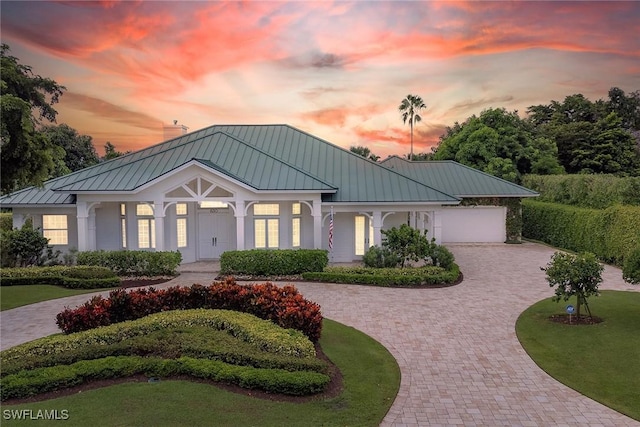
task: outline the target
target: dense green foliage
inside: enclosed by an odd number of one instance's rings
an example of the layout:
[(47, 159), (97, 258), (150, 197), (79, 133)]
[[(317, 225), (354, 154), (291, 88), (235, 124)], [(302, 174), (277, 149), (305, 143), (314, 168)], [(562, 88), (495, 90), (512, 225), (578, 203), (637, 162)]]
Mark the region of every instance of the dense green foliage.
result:
[(0, 269), (0, 286), (34, 285), (40, 284), (57, 285), (72, 289), (92, 289), (108, 287), (118, 285), (120, 281), (119, 277), (109, 269), (104, 267), (88, 266), (52, 266), (50, 267), (6, 268)]
[(623, 266), (623, 278), (626, 282), (634, 284), (640, 284), (640, 246), (634, 250), (627, 256), (625, 258)]
[(433, 157), (434, 160), (453, 160), (513, 182), (519, 182), (522, 175), (531, 173), (546, 174), (563, 172), (557, 160), (557, 149), (554, 142), (547, 138), (534, 136), (532, 124), (520, 118), (516, 112), (508, 112), (504, 109), (497, 108), (483, 111), (479, 116), (473, 115), (460, 125), (457, 121), (453, 127), (448, 127), (446, 134), (441, 137), (437, 150)]
[(569, 325), (550, 321), (549, 317), (564, 311), (564, 307), (560, 307), (548, 298), (533, 305), (521, 314), (516, 323), (516, 333), (523, 347), (536, 364), (555, 379), (584, 395), (635, 419), (640, 421), (640, 399), (638, 399), (638, 379), (640, 375), (640, 335), (635, 325), (640, 325), (640, 293), (636, 292), (602, 291), (601, 296), (590, 302), (591, 309), (605, 321), (594, 325)]
[(403, 268), (370, 268), (348, 267), (328, 267), (322, 272), (309, 272), (302, 275), (305, 280), (324, 282), (358, 284), (392, 287), (411, 287), (431, 285), (438, 286), (446, 285), (455, 283), (460, 278), (460, 271), (458, 265), (454, 263), (447, 269), (435, 266), (431, 266)]
[[(323, 390), (330, 378), (322, 372), (327, 369), (316, 360), (314, 346), (302, 333), (292, 330), (284, 330), (268, 320), (262, 320), (250, 314), (224, 310), (179, 310), (159, 313), (137, 320), (64, 336), (54, 335), (11, 348), (1, 353), (3, 365), (2, 380), (2, 399), (21, 397), (75, 385), (89, 380), (115, 378), (141, 373), (151, 376), (187, 375), (236, 384), (246, 388), (257, 388), (268, 392), (301, 395), (316, 393)], [(209, 342), (216, 339), (222, 341), (223, 346), (210, 346)], [(270, 360), (280, 367), (255, 366), (253, 361), (260, 365), (270, 365)], [(149, 335), (155, 336), (157, 340), (149, 340)], [(225, 332), (226, 336), (215, 333), (219, 331)], [(116, 355), (104, 355), (119, 352), (124, 354)], [(247, 350), (246, 357), (241, 350)]]
[(53, 80), (34, 74), (31, 67), (21, 64), (18, 59), (9, 54), (9, 46), (3, 43), (0, 49), (0, 59), (1, 63), (0, 102), (1, 121), (0, 138), (2, 142), (0, 151), (1, 189), (5, 193), (30, 185), (38, 185), (48, 179), (56, 164), (64, 156), (62, 147), (57, 147), (36, 129), (41, 119), (54, 123), (57, 113), (53, 107), (65, 89)]
[(522, 184), (526, 187), (539, 192), (540, 196), (535, 200), (598, 209), (604, 209), (617, 204), (640, 206), (640, 177), (618, 177), (614, 175), (599, 174), (597, 175), (579, 174), (577, 175), (528, 175), (523, 178)]
[(541, 269), (546, 272), (546, 279), (550, 287), (555, 287), (555, 294), (553, 301), (558, 302), (562, 300), (567, 302), (571, 297), (575, 296), (577, 301), (576, 316), (577, 321), (580, 321), (581, 315), (581, 305), (586, 305), (589, 297), (599, 295), (598, 289), (599, 285), (602, 281), (602, 272), (604, 268), (597, 260), (594, 254), (590, 253), (583, 253), (576, 255), (560, 252), (555, 252), (547, 266)]
[(75, 309), (65, 309), (56, 316), (56, 324), (66, 333), (72, 333), (120, 322), (142, 318), (151, 314), (169, 310), (182, 310), (198, 308), (217, 309), (227, 309), (249, 313), (271, 321), (286, 329), (295, 329), (302, 332), (315, 342), (320, 338), (322, 326), (322, 318), (319, 305), (304, 299), (295, 287), (289, 285), (279, 287), (271, 283), (243, 285), (237, 284), (231, 277), (223, 282), (215, 282), (208, 286), (194, 284), (190, 287), (172, 287), (165, 289), (144, 288), (127, 291), (121, 289), (112, 291), (107, 299), (97, 296)]
[[(448, 270), (453, 264), (454, 260), (454, 256), (446, 247), (436, 244), (433, 238), (430, 242), (426, 236), (426, 230), (423, 234), (418, 230), (411, 227), (406, 224), (402, 224), (399, 228), (393, 227), (390, 229), (380, 231), (383, 235), (382, 248), (373, 247), (368, 250), (371, 254), (366, 253), (363, 259), (367, 267), (394, 267), (399, 266), (402, 268), (412, 262), (423, 262), (428, 265), (438, 266)], [(397, 260), (396, 264), (392, 264), (393, 260)]]
[(38, 228), (34, 229), (31, 222), (27, 221), (20, 229), (14, 229), (6, 231), (2, 231), (0, 236), (1, 258), (1, 267), (22, 267), (42, 264), (42, 258), (45, 251), (48, 247), (48, 239), (44, 237)]
[(626, 256), (640, 246), (640, 206), (625, 206), (617, 205), (603, 210), (582, 208), (558, 204), (526, 200), (523, 204), (523, 236), (532, 239), (542, 241), (556, 247), (578, 252), (592, 252), (602, 261), (621, 266)]
[(640, 130), (640, 92), (633, 92), (627, 95), (620, 88), (612, 88), (609, 92), (609, 100), (592, 102), (580, 94), (567, 96), (563, 102), (553, 101), (547, 105), (531, 106), (528, 110), (530, 122), (535, 125), (535, 134), (555, 141), (558, 151), (558, 159), (568, 173), (610, 173), (620, 175), (640, 175), (640, 153), (633, 132)]
[(78, 131), (65, 124), (60, 125), (53, 125), (45, 126), (39, 131), (55, 146), (64, 149), (64, 156), (60, 162), (56, 165), (56, 169), (52, 172), (50, 178), (61, 176), (96, 164), (101, 161), (93, 144), (91, 136), (78, 134)]
[(109, 268), (119, 276), (172, 276), (177, 274), (177, 268), (180, 264), (182, 257), (179, 251), (157, 251), (153, 252), (147, 251), (133, 251), (123, 250), (121, 251), (91, 251), (79, 252), (77, 256), (77, 264), (81, 265), (100, 266)]
[(253, 249), (255, 250), (233, 251), (225, 251), (220, 258), (221, 275), (232, 275), (236, 274), (268, 277), (282, 275), (296, 275), (304, 272), (315, 271), (321, 271), (328, 265), (328, 256), (326, 250), (314, 249), (306, 249), (288, 250), (286, 249), (276, 250)]
[(13, 228), (13, 220), (12, 213), (8, 212), (1, 212), (0, 215), (0, 232), (3, 231), (11, 231)]

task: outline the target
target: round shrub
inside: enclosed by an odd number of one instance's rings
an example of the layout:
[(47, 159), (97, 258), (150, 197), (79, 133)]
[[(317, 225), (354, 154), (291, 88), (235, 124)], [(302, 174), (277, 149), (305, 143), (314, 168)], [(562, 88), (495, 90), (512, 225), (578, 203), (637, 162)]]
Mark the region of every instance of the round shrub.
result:
[(377, 268), (393, 268), (397, 266), (400, 262), (399, 257), (392, 252), (386, 247), (380, 247), (376, 245), (369, 248), (363, 257), (363, 262), (366, 267)]

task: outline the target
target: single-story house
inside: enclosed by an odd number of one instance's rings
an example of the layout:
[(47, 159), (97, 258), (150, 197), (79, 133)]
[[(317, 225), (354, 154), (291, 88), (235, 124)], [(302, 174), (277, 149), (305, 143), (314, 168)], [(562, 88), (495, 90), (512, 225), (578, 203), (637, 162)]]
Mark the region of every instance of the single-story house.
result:
[(381, 163), (371, 161), (288, 125), (216, 125), (165, 141), (156, 145), (46, 182), (42, 188), (33, 187), (0, 197), (0, 206), (12, 209), (14, 227), (21, 227), (29, 217), (58, 250), (179, 250), (185, 263), (219, 258), (224, 251), (258, 248), (330, 248), (332, 262), (349, 261), (360, 258), (369, 246), (381, 244), (383, 230), (406, 223), (426, 231), (439, 242), (503, 242), (507, 240), (508, 208), (517, 214), (521, 198), (538, 196), (535, 192), (454, 162), (410, 162), (393, 156)]

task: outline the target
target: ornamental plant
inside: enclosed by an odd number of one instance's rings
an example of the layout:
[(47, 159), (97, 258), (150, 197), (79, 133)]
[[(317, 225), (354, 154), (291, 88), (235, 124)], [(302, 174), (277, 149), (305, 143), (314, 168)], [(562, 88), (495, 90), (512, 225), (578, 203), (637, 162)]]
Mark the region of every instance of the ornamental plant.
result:
[(602, 281), (601, 275), (604, 268), (597, 260), (595, 255), (591, 253), (583, 253), (576, 255), (560, 252), (555, 252), (546, 267), (541, 267), (542, 270), (546, 272), (546, 279), (550, 287), (556, 287), (553, 301), (558, 302), (562, 300), (566, 301), (575, 295), (577, 299), (576, 313), (578, 323), (580, 319), (581, 306), (584, 304), (591, 315), (590, 311), (587, 304), (587, 299), (591, 296), (599, 296), (598, 286)]

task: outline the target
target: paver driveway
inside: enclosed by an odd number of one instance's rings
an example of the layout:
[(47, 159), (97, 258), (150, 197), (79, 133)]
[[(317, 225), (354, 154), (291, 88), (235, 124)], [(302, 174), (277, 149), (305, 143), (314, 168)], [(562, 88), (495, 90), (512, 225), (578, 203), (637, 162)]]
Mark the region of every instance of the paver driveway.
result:
[[(534, 302), (550, 297), (552, 293), (539, 267), (548, 263), (553, 249), (533, 243), (519, 245), (450, 245), (465, 276), (462, 284), (448, 288), (415, 290), (307, 283), (296, 284), (305, 297), (319, 303), (325, 316), (363, 331), (378, 340), (390, 350), (400, 364), (402, 379), (399, 394), (382, 424), (387, 426), (475, 425), (492, 426), (504, 425), (517, 426), (639, 426), (639, 423), (587, 398), (555, 381), (535, 365), (520, 346), (515, 334), (515, 322), (520, 313)], [(55, 332), (54, 316), (65, 305), (73, 306), (86, 300), (86, 294), (61, 300), (45, 302), (1, 313), (2, 348)], [(619, 269), (607, 267), (601, 289), (640, 290), (624, 283)], [(189, 273), (167, 284), (209, 283), (211, 275)]]

